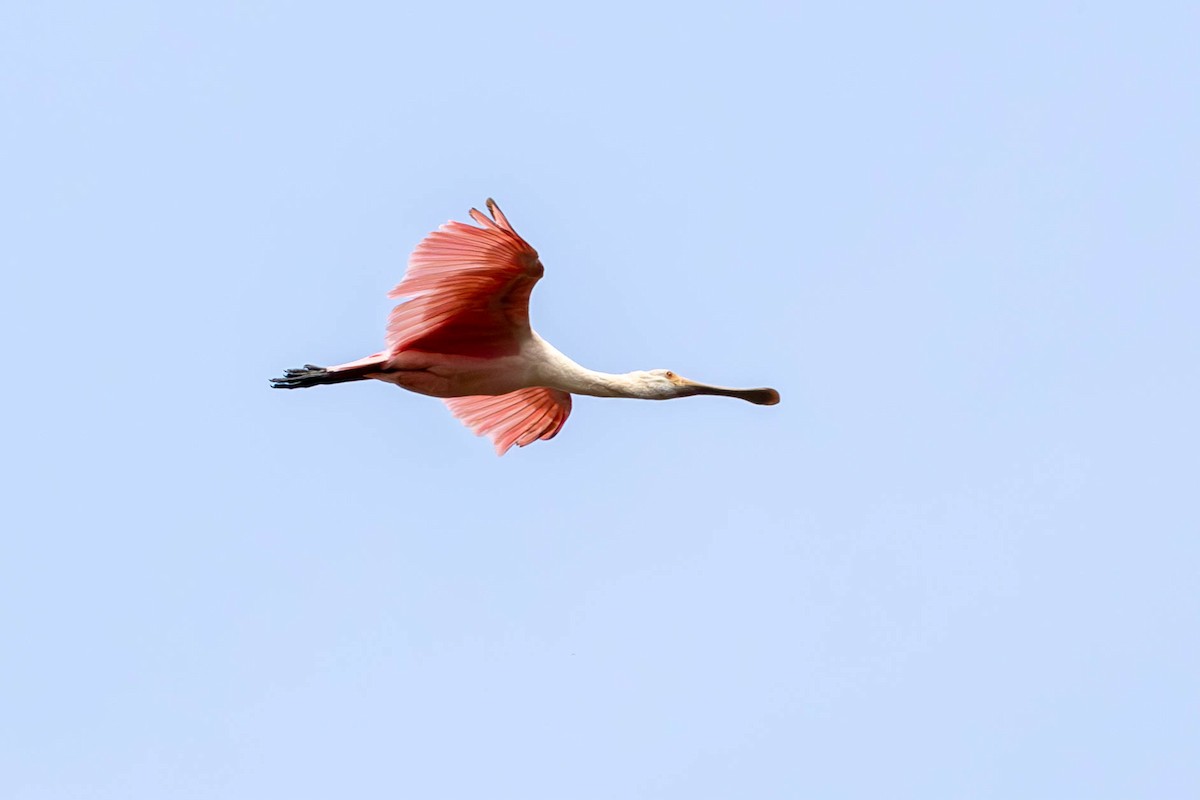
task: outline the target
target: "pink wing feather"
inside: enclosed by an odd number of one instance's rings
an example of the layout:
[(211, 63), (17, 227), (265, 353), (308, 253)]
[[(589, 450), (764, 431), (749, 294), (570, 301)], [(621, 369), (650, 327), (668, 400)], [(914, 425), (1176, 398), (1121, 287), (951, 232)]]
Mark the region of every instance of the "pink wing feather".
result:
[(536, 251), (517, 234), (496, 204), (489, 198), (486, 205), (494, 220), (472, 208), (470, 214), (482, 227), (451, 221), (426, 237), (412, 252), (405, 277), (388, 295), (411, 298), (393, 309), (389, 319), (387, 342), (391, 351), (412, 350), (488, 358), (513, 354), (519, 350), (521, 341), (529, 337), (528, 301), (531, 291), (544, 270)]
[(537, 440), (549, 440), (557, 434), (569, 416), (572, 403), (570, 394), (556, 389), (533, 387), (498, 396), (472, 396), (444, 399), (454, 415), (478, 435), (489, 435), (499, 456), (515, 445), (523, 447)]

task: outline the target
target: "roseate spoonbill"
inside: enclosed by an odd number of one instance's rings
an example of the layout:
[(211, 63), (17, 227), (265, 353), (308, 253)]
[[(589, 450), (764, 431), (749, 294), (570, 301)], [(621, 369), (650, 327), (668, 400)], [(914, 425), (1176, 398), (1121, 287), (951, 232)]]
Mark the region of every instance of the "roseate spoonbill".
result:
[(311, 365), (285, 371), (284, 376), (271, 381), (273, 387), (290, 389), (371, 379), (393, 383), (408, 390), (443, 399), (453, 414), (479, 435), (489, 434), (500, 456), (513, 446), (555, 437), (571, 412), (571, 394), (660, 400), (697, 395), (721, 395), (765, 406), (779, 403), (779, 392), (770, 388), (733, 389), (691, 381), (664, 369), (610, 375), (584, 368), (555, 349), (530, 328), (528, 309), (530, 293), (545, 271), (537, 253), (514, 229), (491, 198), (485, 203), (493, 218), (471, 208), (470, 215), (480, 227), (452, 221), (427, 236), (411, 254), (406, 275), (388, 296), (409, 298), (390, 312), (385, 351), (357, 360), (328, 368)]

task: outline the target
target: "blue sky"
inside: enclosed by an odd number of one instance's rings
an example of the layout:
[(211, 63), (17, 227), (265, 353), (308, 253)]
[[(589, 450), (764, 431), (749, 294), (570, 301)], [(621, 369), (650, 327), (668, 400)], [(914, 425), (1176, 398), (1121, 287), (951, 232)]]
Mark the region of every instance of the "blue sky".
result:
[[(0, 550), (0, 794), (7, 798), (932, 798), (1195, 797), (1200, 790), (1200, 512), (1197, 507), (1200, 299), (1200, 17), (1193, 4), (736, 4), (171, 4), (6, 4), (0, 12), (0, 206), (5, 274), (5, 527)], [(660, 403), (581, 398), (560, 437), (498, 458), (435, 401), (371, 383), (277, 393), (266, 382), (284, 367), (351, 360), (380, 348), (392, 288), (415, 242), (493, 195), (547, 264), (531, 308), (538, 332), (584, 365), (608, 371), (659, 368), (726, 385), (775, 385), (784, 400), (771, 409), (711, 397)]]

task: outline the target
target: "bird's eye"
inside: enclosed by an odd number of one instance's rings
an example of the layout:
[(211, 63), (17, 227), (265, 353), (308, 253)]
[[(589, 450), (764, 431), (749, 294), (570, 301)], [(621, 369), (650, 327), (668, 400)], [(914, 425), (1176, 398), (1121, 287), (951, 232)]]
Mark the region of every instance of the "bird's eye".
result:
[(668, 379), (672, 380), (676, 378), (676, 376), (673, 372), (669, 370), (665, 372), (665, 377)]

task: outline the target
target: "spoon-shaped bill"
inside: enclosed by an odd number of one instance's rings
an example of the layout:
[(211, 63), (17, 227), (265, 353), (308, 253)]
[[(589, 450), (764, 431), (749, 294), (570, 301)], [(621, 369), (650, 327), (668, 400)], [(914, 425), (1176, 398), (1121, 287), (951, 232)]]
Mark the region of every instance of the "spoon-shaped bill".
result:
[(693, 394), (702, 395), (712, 395), (732, 397), (744, 400), (759, 405), (774, 405), (780, 401), (779, 392), (772, 388), (760, 388), (742, 389), (723, 387), (705, 384), (685, 379), (680, 379), (683, 385), (690, 388)]

